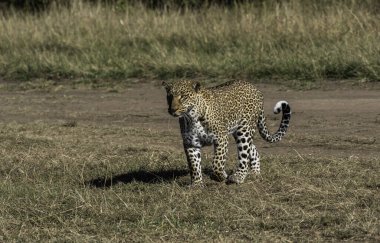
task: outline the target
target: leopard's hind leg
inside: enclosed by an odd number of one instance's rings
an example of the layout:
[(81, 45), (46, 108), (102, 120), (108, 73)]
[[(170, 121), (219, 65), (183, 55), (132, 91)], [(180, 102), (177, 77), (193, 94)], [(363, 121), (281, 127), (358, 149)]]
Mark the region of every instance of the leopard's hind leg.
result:
[(250, 154), (250, 167), (253, 173), (258, 174), (260, 174), (260, 156), (255, 145), (254, 145), (252, 141), (250, 143), (250, 149), (251, 147)]
[(251, 147), (252, 143), (251, 129), (248, 125), (244, 125), (240, 127), (233, 134), (234, 137), (237, 145), (238, 154), (238, 158), (239, 162), (238, 167), (235, 173), (228, 177), (228, 183), (235, 183), (239, 184), (243, 182), (248, 173), (248, 171), (252, 165), (252, 150), (253, 148)]

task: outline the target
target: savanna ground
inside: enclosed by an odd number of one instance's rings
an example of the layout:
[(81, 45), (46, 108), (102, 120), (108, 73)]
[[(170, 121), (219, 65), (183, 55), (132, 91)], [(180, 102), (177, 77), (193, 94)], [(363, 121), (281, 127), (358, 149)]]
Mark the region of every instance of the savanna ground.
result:
[[(214, 240), (218, 241), (259, 240), (299, 241), (352, 240), (379, 241), (379, 194), (380, 177), (379, 130), (380, 119), (379, 102), (379, 85), (372, 85), (371, 89), (346, 85), (324, 90), (299, 91), (280, 85), (258, 84), (265, 96), (265, 108), (271, 130), (277, 129), (280, 117), (271, 114), (273, 104), (280, 99), (287, 99), (294, 109), (289, 131), (284, 140), (276, 144), (268, 144), (256, 135), (256, 144), (262, 156), (262, 174), (258, 176), (250, 175), (243, 185), (228, 185), (210, 180), (212, 149), (204, 149), (203, 159), (206, 187), (202, 189), (188, 189), (190, 180), (182, 147), (177, 120), (167, 114), (165, 91), (156, 82), (106, 89), (70, 88), (59, 85), (48, 90), (28, 91), (0, 91), (1, 176), (0, 223), (2, 241), (18, 240), (23, 241), (59, 240), (80, 241), (98, 240), (111, 241), (175, 241)], [(237, 162), (235, 146), (231, 140), (227, 169), (233, 171)]]
[[(63, 8), (54, 5), (48, 10), (36, 13), (10, 10), (0, 13), (0, 242), (19, 241), (106, 241), (222, 241), (380, 241), (380, 175), (380, 77), (380, 27), (379, 2), (374, 0), (356, 1), (268, 1), (262, 0), (227, 8), (212, 6), (198, 9), (156, 10), (137, 5), (121, 5), (117, 7), (72, 0), (72, 6)], [(188, 188), (190, 181), (182, 146), (177, 119), (168, 115), (164, 90), (160, 86), (160, 79), (173, 79), (194, 78), (207, 85), (237, 78), (247, 79), (256, 84), (264, 93), (268, 127), (273, 133), (278, 127), (281, 118), (272, 114), (273, 105), (279, 100), (287, 99), (294, 110), (288, 133), (280, 143), (268, 144), (257, 135), (255, 141), (262, 158), (261, 176), (250, 175), (243, 185), (228, 185), (210, 180), (212, 149), (207, 147), (202, 154), (206, 188)], [(231, 139), (227, 168), (230, 174), (237, 164), (235, 144)]]

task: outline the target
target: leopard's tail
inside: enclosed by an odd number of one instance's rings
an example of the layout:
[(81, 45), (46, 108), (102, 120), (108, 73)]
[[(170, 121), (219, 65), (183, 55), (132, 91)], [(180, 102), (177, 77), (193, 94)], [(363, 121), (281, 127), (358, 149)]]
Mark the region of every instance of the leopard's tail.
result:
[(257, 123), (258, 130), (262, 138), (271, 143), (277, 142), (280, 141), (285, 134), (289, 126), (289, 124), (291, 116), (291, 109), (287, 101), (278, 101), (274, 108), (274, 113), (277, 114), (281, 112), (282, 110), (282, 118), (281, 123), (276, 133), (272, 134), (270, 134), (268, 130), (265, 122), (265, 118), (263, 108)]

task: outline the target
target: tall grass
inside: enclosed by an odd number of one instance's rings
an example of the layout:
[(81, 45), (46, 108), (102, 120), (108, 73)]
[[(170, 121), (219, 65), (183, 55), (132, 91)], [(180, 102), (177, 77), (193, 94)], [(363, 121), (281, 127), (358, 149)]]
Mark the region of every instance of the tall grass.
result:
[(6, 79), (19, 80), (42, 78), (64, 79), (73, 78), (121, 79), (134, 77), (141, 78), (172, 78), (181, 77), (287, 79), (352, 79), (380, 80), (380, 15), (370, 7), (378, 7), (375, 1), (366, 1), (366, 5), (350, 1), (340, 1), (324, 5), (315, 1), (290, 0), (285, 3), (262, 4), (258, 6), (251, 4), (242, 5), (232, 8), (211, 7), (194, 11), (157, 11), (138, 6), (127, 6), (125, 11), (118, 11), (113, 7), (101, 5), (90, 5), (80, 1), (74, 1), (72, 8), (54, 8), (39, 14), (28, 14), (20, 12), (2, 13), (0, 27), (0, 76)]

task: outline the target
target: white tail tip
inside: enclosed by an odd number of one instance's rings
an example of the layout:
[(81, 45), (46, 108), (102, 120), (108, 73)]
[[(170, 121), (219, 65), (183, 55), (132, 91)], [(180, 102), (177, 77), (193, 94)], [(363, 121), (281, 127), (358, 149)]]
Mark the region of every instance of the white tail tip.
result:
[(288, 102), (286, 101), (281, 101), (277, 102), (274, 108), (274, 114), (277, 114), (281, 112), (282, 110), (282, 105), (284, 104), (288, 104)]

